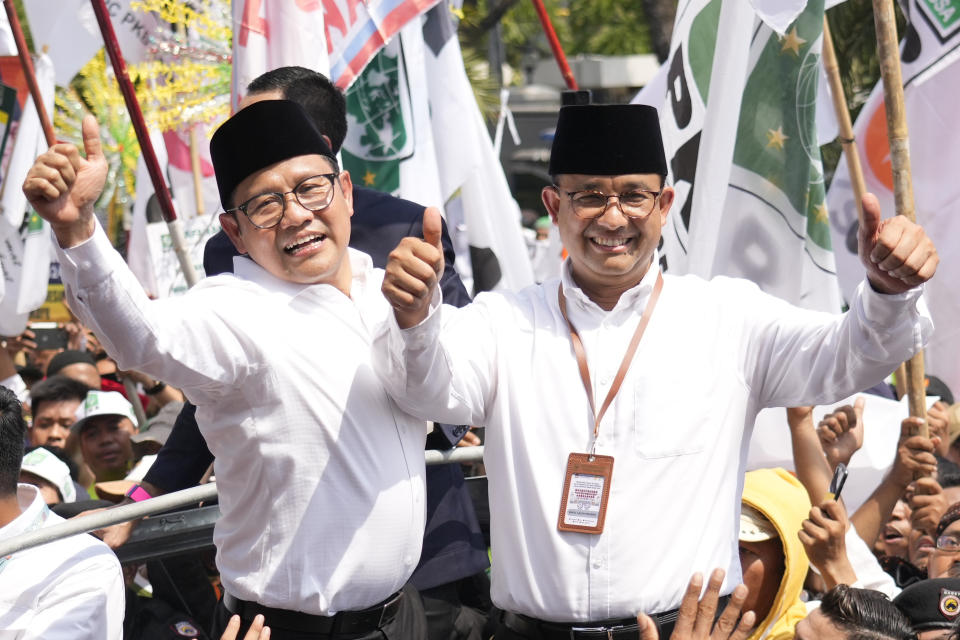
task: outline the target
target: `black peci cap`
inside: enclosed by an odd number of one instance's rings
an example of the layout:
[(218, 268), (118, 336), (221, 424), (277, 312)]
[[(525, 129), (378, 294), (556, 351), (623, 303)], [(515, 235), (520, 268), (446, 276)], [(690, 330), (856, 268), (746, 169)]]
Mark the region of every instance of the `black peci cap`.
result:
[(667, 168), (657, 109), (647, 105), (574, 105), (561, 107), (551, 151), (549, 174), (622, 175), (640, 173), (667, 174)]
[(333, 159), (334, 155), (328, 145), (302, 108), (294, 102), (285, 100), (267, 100), (254, 103), (238, 112), (220, 126), (211, 138), (210, 153), (216, 176), (222, 206), (227, 210), (233, 206), (231, 200), (233, 192), (238, 185), (249, 176), (275, 163), (302, 155), (320, 154)]

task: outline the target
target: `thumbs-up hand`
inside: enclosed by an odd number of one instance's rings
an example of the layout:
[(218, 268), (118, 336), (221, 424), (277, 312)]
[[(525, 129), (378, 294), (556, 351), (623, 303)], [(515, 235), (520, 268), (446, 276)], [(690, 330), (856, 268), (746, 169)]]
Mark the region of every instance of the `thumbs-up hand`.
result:
[(23, 186), (23, 190), (29, 202), (39, 215), (50, 223), (62, 247), (70, 247), (82, 242), (93, 234), (94, 227), (93, 206), (103, 189), (107, 172), (107, 163), (102, 152), (97, 122), (92, 115), (87, 115), (82, 122), (83, 143), (86, 157), (82, 157), (76, 146), (65, 143), (58, 143), (38, 157), (28, 173)]
[(444, 258), (441, 240), (442, 224), (440, 211), (432, 206), (425, 210), (423, 217), (423, 238), (407, 237), (389, 254), (382, 289), (384, 295), (394, 310), (395, 317), (401, 329), (405, 329), (417, 325), (426, 318), (434, 289), (444, 269)]
[(889, 294), (902, 293), (930, 279), (936, 270), (939, 260), (936, 249), (932, 241), (920, 226), (899, 215), (884, 220), (876, 197), (872, 194), (865, 194), (863, 198), (863, 216), (858, 233), (859, 255), (865, 267), (870, 284), (877, 292)]

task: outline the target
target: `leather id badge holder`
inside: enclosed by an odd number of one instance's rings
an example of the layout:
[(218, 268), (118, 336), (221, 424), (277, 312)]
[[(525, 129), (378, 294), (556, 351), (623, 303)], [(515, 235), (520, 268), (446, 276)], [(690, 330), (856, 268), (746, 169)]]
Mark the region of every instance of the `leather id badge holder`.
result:
[(603, 530), (612, 477), (614, 457), (582, 453), (571, 453), (569, 457), (563, 487), (558, 525), (560, 531), (600, 534)]

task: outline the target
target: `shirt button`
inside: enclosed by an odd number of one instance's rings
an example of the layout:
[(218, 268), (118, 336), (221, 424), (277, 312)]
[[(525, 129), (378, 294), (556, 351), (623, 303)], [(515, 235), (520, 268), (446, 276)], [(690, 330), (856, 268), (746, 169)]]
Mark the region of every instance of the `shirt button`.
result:
[(410, 565), (412, 564), (412, 560), (411, 556), (408, 555), (404, 557), (404, 564), (409, 566)]
[(592, 567), (595, 569), (601, 569), (603, 566), (603, 562), (600, 560), (596, 560), (592, 563)]

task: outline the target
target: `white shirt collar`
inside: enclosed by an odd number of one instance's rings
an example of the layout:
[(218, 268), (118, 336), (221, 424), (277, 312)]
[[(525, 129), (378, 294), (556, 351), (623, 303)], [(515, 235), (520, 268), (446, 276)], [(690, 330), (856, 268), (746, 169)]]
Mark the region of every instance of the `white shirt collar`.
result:
[[(246, 255), (234, 256), (234, 275), (241, 279), (252, 282), (275, 294), (281, 295), (291, 300), (309, 290), (317, 290), (324, 287), (333, 287), (328, 284), (304, 284), (296, 283), (279, 278), (272, 274)], [(373, 269), (372, 259), (366, 254), (352, 248), (348, 247), (348, 257), (350, 261), (352, 274), (351, 297), (356, 299), (361, 295)]]
[[(656, 282), (657, 276), (660, 272), (659, 263), (659, 252), (655, 250), (650, 267), (637, 285), (623, 293), (615, 306), (609, 313), (613, 314), (623, 309), (630, 309), (635, 307), (637, 303), (647, 298), (651, 293)], [(563, 263), (561, 271), (561, 285), (568, 301), (572, 301), (584, 309), (591, 309), (607, 313), (588, 297), (576, 283), (572, 275), (572, 263), (569, 257)]]
[(32, 485), (24, 484), (17, 484), (17, 497), (21, 513), (17, 518), (0, 529), (0, 539), (8, 539), (26, 532), (37, 525), (38, 521), (42, 521), (49, 512), (48, 508), (38, 488)]

